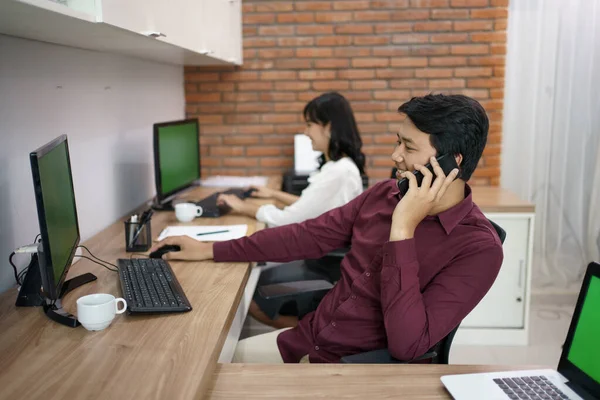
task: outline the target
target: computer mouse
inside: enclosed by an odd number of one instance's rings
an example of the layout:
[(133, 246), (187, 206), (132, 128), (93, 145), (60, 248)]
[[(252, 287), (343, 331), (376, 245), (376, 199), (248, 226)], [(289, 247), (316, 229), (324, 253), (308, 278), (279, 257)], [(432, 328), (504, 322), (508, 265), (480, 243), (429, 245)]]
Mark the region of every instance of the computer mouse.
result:
[(155, 251), (149, 254), (150, 259), (151, 258), (162, 258), (162, 255), (172, 251), (179, 251), (181, 250), (180, 246), (176, 245), (164, 245)]

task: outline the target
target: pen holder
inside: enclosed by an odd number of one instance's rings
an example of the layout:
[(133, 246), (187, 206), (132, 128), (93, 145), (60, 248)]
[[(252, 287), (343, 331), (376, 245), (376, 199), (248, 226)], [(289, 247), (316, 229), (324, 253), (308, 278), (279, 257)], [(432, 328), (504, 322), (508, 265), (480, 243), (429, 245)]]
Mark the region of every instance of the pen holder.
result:
[(126, 252), (140, 252), (147, 251), (151, 246), (152, 241), (151, 230), (151, 219), (148, 219), (145, 223), (137, 222), (132, 222), (128, 220), (124, 222), (125, 226), (125, 230)]

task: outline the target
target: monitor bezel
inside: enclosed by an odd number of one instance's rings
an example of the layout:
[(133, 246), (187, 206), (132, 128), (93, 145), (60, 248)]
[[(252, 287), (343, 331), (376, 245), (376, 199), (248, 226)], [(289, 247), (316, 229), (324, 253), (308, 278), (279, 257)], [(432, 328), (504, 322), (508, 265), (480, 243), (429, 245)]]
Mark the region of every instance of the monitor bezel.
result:
[[(39, 227), (40, 227), (41, 242), (39, 246), (38, 257), (43, 290), (46, 297), (51, 300), (58, 300), (66, 277), (71, 266), (75, 253), (80, 242), (80, 232), (70, 158), (67, 135), (61, 135), (53, 140), (30, 153), (30, 159)], [(54, 268), (53, 268), (48, 229), (46, 222), (46, 215), (43, 196), (39, 166), (39, 160), (63, 143), (65, 144), (68, 171), (71, 187), (73, 194), (73, 204), (75, 216), (77, 236), (68, 258), (67, 263), (57, 283), (55, 284)]]
[(587, 294), (592, 277), (600, 278), (600, 264), (592, 262), (588, 266), (586, 272), (574, 311), (572, 319), (564, 345), (557, 370), (574, 385), (572, 387), (576, 392), (578, 387), (582, 388), (588, 394), (600, 397), (600, 383), (595, 381), (588, 375), (568, 360), (568, 355), (573, 339), (575, 331), (583, 306), (584, 301)]
[[(188, 119), (157, 123), (153, 125), (153, 139), (154, 167), (156, 190), (157, 203), (162, 205), (165, 200), (182, 191), (192, 186), (201, 176), (201, 165), (199, 131), (199, 123), (197, 118), (190, 118)], [(197, 174), (197, 178), (190, 182), (172, 190), (167, 193), (162, 193), (162, 186), (160, 168), (159, 132), (160, 128), (185, 124), (189, 124), (193, 122), (196, 126), (196, 138), (198, 157)]]

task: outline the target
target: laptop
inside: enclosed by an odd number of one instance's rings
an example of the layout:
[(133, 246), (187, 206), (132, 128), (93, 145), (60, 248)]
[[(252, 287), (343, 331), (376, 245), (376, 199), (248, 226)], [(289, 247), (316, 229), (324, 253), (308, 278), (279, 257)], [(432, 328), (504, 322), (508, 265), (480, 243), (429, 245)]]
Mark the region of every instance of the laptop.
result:
[(557, 370), (534, 370), (488, 373), (453, 375), (442, 376), (441, 380), (455, 400), (465, 400), (550, 399), (567, 399), (576, 400), (600, 399), (600, 264), (590, 262), (586, 272), (560, 359)]

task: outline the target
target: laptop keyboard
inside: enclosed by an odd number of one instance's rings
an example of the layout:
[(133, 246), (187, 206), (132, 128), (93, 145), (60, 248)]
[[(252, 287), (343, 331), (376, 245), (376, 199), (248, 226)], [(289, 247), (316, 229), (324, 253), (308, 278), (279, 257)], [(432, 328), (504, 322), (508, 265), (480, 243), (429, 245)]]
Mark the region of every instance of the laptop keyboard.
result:
[(521, 399), (544, 400), (557, 400), (568, 399), (570, 398), (561, 391), (545, 376), (530, 376), (526, 377), (504, 378), (492, 379), (501, 388), (509, 399), (517, 400)]

